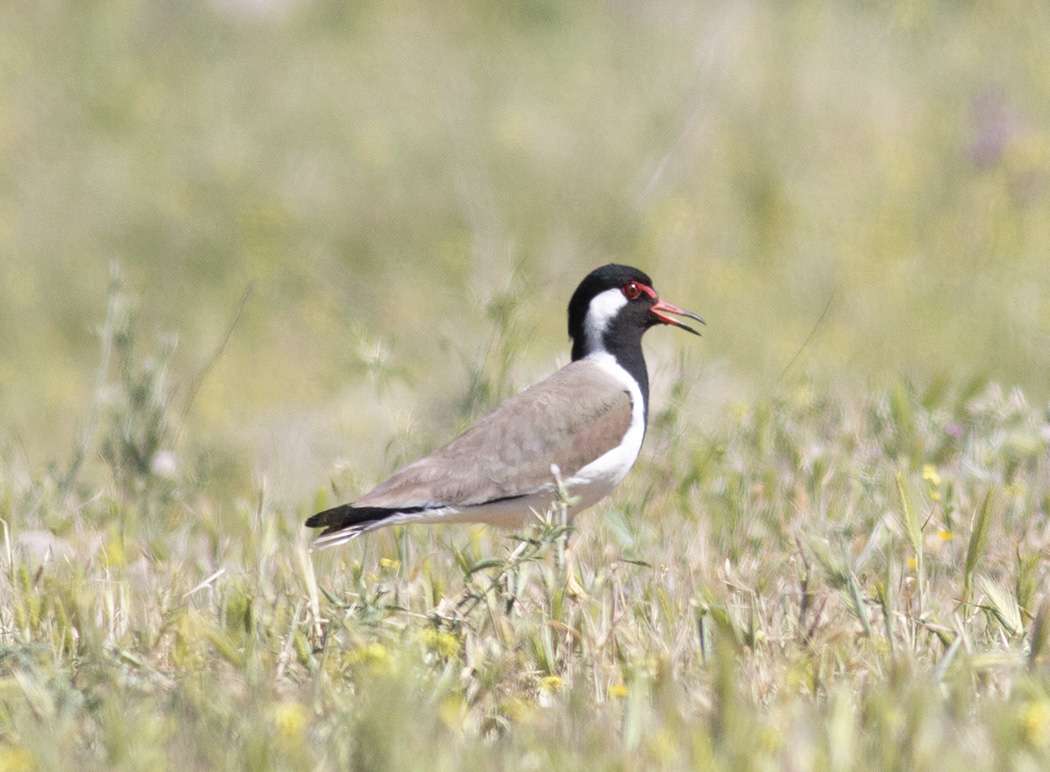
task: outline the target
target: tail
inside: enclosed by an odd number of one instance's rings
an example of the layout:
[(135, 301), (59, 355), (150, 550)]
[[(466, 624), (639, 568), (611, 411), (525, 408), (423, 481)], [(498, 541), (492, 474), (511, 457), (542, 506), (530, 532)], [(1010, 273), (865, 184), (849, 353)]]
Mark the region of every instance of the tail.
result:
[(406, 514), (423, 511), (425, 507), (386, 508), (378, 507), (356, 507), (351, 504), (345, 504), (323, 511), (308, 518), (305, 523), (306, 527), (324, 529), (312, 545), (312, 549), (322, 549), (343, 544), (364, 532), (381, 526), (389, 519), (397, 515)]

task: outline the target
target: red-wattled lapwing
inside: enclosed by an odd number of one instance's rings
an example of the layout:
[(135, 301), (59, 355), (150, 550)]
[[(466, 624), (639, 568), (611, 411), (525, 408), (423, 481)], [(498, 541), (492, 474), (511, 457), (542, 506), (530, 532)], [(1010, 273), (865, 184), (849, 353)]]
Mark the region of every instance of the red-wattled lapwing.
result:
[(517, 527), (548, 510), (556, 498), (559, 478), (570, 496), (578, 498), (568, 514), (574, 515), (605, 497), (625, 476), (637, 458), (647, 426), (648, 378), (641, 345), (642, 334), (657, 324), (672, 324), (695, 334), (700, 334), (667, 314), (682, 315), (703, 323), (701, 317), (658, 298), (647, 275), (633, 267), (611, 264), (594, 270), (579, 284), (568, 305), (568, 333), (573, 342), (571, 363), (505, 402), (453, 441), (422, 459), (399, 469), (389, 479), (356, 501), (318, 513), (305, 521), (308, 527), (324, 529), (313, 548), (335, 546), (367, 531), (394, 524), (479, 522), (508, 527)]

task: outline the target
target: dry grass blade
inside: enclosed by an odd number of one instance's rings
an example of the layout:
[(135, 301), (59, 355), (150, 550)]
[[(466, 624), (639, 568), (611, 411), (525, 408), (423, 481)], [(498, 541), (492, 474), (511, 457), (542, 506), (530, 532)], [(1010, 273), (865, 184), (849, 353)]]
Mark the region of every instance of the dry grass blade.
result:
[(990, 612), (1010, 636), (1017, 636), (1023, 632), (1023, 624), (1021, 611), (1013, 594), (1001, 587), (991, 579), (981, 576), (979, 583), (980, 589), (984, 596), (984, 603), (979, 606)]
[(898, 472), (895, 479), (900, 508), (894, 510), (898, 521), (911, 547), (917, 558), (923, 553), (922, 536), (922, 527), (912, 502), (902, 473)]
[(993, 504), (995, 497), (995, 489), (991, 488), (985, 495), (974, 516), (967, 548), (964, 570), (963, 593), (963, 600), (968, 601), (971, 596), (972, 581), (977, 564), (986, 550), (990, 528), (992, 520)]
[(869, 638), (873, 637), (870, 618), (863, 594), (847, 554), (843, 553), (841, 557), (835, 557), (826, 542), (822, 540), (811, 540), (808, 546), (810, 554), (823, 571), (826, 580), (838, 593), (844, 601), (847, 608), (860, 622), (865, 635)]
[(869, 638), (873, 637), (870, 619), (865, 601), (854, 573), (850, 572), (848, 576), (848, 596), (850, 600), (850, 608), (860, 621), (865, 634)]
[(934, 681), (939, 683), (943, 681), (947, 673), (959, 650), (962, 646), (964, 640), (962, 635), (956, 635), (955, 639), (952, 641), (944, 655), (938, 663), (934, 671)]
[(898, 521), (903, 530), (915, 557), (918, 592), (919, 611), (921, 615), (925, 594), (925, 583), (924, 548), (922, 534), (922, 525), (919, 520), (919, 516), (912, 503), (905, 479), (899, 471), (896, 476), (896, 487), (900, 504), (899, 509), (895, 509)]
[(1029, 645), (1028, 664), (1029, 669), (1033, 669), (1048, 660), (1048, 643), (1050, 643), (1050, 595), (1045, 595), (1040, 603), (1034, 621)]

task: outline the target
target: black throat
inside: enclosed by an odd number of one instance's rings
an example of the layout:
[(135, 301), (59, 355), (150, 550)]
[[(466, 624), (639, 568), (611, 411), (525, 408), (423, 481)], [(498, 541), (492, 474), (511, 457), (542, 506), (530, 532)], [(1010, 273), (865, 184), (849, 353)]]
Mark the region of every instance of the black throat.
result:
[(638, 384), (643, 403), (643, 414), (647, 422), (649, 387), (646, 364), (644, 358), (641, 343), (641, 334), (634, 328), (629, 327), (626, 320), (616, 318), (602, 336), (601, 347), (588, 347), (585, 335), (581, 334), (573, 340), (572, 355), (573, 362), (595, 353), (607, 353), (613, 356), (616, 361)]

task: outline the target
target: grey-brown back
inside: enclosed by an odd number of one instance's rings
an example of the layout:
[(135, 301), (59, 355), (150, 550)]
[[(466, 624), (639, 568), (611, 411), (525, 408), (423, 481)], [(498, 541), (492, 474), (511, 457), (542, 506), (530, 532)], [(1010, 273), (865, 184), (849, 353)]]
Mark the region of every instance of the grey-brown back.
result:
[(396, 471), (387, 481), (353, 503), (353, 507), (399, 508), (403, 507), (470, 506), (500, 499), (528, 495), (552, 484), (551, 464), (557, 465), (564, 479), (619, 445), (631, 424), (632, 406), (629, 392), (600, 366), (585, 359), (572, 363), (505, 402), (463, 434), (430, 455)]

